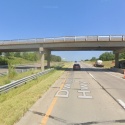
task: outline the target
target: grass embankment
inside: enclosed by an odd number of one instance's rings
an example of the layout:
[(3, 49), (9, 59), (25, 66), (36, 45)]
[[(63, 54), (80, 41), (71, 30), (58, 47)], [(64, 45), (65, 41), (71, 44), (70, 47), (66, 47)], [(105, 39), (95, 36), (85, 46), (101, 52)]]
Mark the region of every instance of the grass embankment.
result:
[(114, 61), (104, 61), (103, 64), (104, 64), (104, 68), (110, 68), (115, 66), (115, 65)]
[[(13, 89), (7, 93), (0, 95), (0, 125), (12, 125), (19, 120), (30, 107), (44, 94), (57, 79), (61, 76), (64, 71), (63, 69), (61, 70), (56, 70), (49, 72), (51, 73), (45, 74), (45, 75), (38, 78), (37, 79), (27, 83), (27, 84), (20, 86), (19, 88)], [(68, 64), (67, 62), (63, 68), (67, 68), (69, 66), (69, 62)]]
[(17, 80), (22, 78), (36, 73), (42, 71), (40, 70), (28, 70), (30, 71), (20, 73), (16, 73), (16, 75), (12, 78), (11, 79), (7, 76), (9, 75), (4, 76), (0, 76), (0, 86), (10, 83), (12, 81)]
[[(0, 76), (0, 86), (10, 83), (12, 81), (17, 80), (22, 78), (36, 73), (42, 71), (40, 70), (31, 70), (26, 72), (20, 73), (16, 72), (18, 73), (15, 74), (13, 78), (9, 78), (7, 74), (7, 76)], [(12, 58), (9, 59), (9, 60), (13, 65), (28, 64), (39, 63), (40, 65), (40, 61), (35, 62), (23, 59), (23, 58), (12, 57)], [(63, 65), (65, 63), (63, 62), (51, 62), (51, 66), (54, 67), (59, 67)], [(46, 67), (47, 62), (46, 59), (44, 62), (44, 63)]]
[[(104, 67), (105, 68), (109, 68), (114, 67), (115, 63), (114, 65), (114, 61), (103, 61)], [(92, 65), (96, 62), (91, 61), (84, 61), (87, 63)]]
[(51, 67), (59, 67), (64, 65), (64, 62), (51, 62)]
[(30, 61), (22, 58), (16, 57), (11, 57), (13, 58), (9, 58), (9, 62), (10, 60), (12, 64), (27, 64), (35, 62), (36, 61)]

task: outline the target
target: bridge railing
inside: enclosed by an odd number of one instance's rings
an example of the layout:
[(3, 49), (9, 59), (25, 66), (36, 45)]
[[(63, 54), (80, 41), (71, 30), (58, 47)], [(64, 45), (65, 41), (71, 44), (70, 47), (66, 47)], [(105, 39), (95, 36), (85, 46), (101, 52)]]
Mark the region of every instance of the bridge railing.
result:
[(75, 41), (86, 41), (86, 36), (76, 36), (75, 39)]
[(125, 36), (110, 36), (110, 41), (122, 41), (124, 37)]
[(64, 37), (60, 37), (58, 38), (54, 38), (54, 42), (56, 43), (57, 42), (61, 42), (65, 41)]
[(97, 41), (98, 40), (98, 36), (87, 36), (86, 39), (86, 41)]
[(110, 36), (98, 36), (98, 41), (110, 41)]
[(69, 36), (64, 37), (50, 38), (46, 38), (32, 39), (28, 39), (20, 40), (22, 39), (16, 40), (4, 40), (0, 41), (1, 46), (3, 44), (19, 44), (26, 43), (24, 44), (35, 43), (49, 43), (64, 42), (72, 42), (87, 41), (125, 41), (125, 35), (108, 36), (108, 35), (106, 36), (71, 36), (67, 37)]

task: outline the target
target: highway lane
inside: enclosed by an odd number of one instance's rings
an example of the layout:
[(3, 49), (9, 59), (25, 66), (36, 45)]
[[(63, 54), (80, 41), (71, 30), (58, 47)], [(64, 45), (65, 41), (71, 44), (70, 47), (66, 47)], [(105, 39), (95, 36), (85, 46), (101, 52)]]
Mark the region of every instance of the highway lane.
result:
[[(108, 72), (105, 73), (103, 69), (94, 69), (85, 64), (81, 64), (82, 66), (82, 70), (80, 71), (72, 71), (72, 68), (70, 68), (66, 71), (64, 73), (55, 83), (43, 97), (38, 100), (35, 104), (25, 115), (16, 125), (70, 125), (97, 125), (95, 124), (102, 125), (124, 125), (125, 123), (125, 111), (118, 102), (114, 98), (114, 93), (112, 92), (113, 96), (113, 97), (108, 93), (109, 92), (114, 90), (114, 89), (112, 90), (111, 87), (117, 88), (118, 86), (114, 84), (114, 80), (118, 82), (115, 84), (119, 84), (119, 89), (115, 89), (118, 94), (121, 88), (124, 90), (125, 87), (123, 83), (121, 83), (118, 78), (109, 76)], [(123, 96), (121, 92), (119, 99), (123, 100), (124, 102), (124, 94)], [(107, 93), (103, 87), (104, 85), (106, 87)], [(104, 74), (104, 76), (101, 75)], [(106, 82), (109, 81), (111, 82)]]
[(89, 75), (91, 75), (105, 90), (107, 92), (113, 97), (116, 101), (121, 100), (124, 102), (125, 102), (125, 79), (123, 79), (123, 74), (112, 72), (102, 68), (94, 68), (89, 66), (85, 64), (82, 64), (86, 71), (88, 71)]

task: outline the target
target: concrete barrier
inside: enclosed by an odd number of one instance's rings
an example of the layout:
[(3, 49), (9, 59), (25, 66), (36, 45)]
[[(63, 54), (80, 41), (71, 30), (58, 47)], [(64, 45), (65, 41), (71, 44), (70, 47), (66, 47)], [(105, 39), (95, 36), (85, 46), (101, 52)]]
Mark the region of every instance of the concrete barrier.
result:
[(124, 74), (124, 71), (125, 69), (115, 68), (113, 67), (109, 69), (112, 71), (118, 72)]

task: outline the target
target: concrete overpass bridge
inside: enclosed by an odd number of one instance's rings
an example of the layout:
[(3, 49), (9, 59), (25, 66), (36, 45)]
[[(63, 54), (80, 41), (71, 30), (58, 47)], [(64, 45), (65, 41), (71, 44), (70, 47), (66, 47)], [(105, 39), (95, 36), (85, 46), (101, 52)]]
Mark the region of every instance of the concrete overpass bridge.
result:
[(75, 36), (65, 37), (51, 38), (35, 39), (17, 40), (6, 40), (0, 41), (0, 52), (16, 52), (35, 51), (39, 51), (41, 54), (41, 69), (44, 70), (44, 64), (43, 66), (44, 58), (44, 54), (46, 53), (48, 57), (47, 64), (48, 68), (50, 65), (50, 57), (51, 51), (85, 51), (89, 50), (89, 51), (93, 50), (97, 51), (113, 51), (115, 55), (115, 67), (118, 67), (119, 63), (118, 65), (119, 54), (120, 52), (124, 52), (125, 50), (125, 35), (122, 35), (118, 36)]

